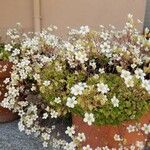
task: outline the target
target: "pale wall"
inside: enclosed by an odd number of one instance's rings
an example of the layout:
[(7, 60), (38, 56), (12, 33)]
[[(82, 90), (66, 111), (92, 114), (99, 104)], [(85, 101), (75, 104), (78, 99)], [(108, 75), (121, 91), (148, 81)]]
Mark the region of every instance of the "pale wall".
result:
[(32, 4), (32, 0), (0, 0), (0, 32), (3, 36), (4, 34), (8, 28), (12, 27), (18, 22), (19, 22), (23, 25), (24, 29), (24, 31), (32, 31), (33, 29), (33, 13), (32, 8), (33, 8)]
[(123, 27), (129, 13), (133, 14), (135, 18), (138, 18), (143, 21), (145, 12), (145, 4), (146, 0), (42, 0), (42, 21), (43, 27), (47, 27), (50, 23), (57, 25), (60, 29), (62, 33), (64, 33), (66, 29), (64, 28), (67, 26), (76, 27), (82, 25), (89, 25), (93, 27), (94, 28), (98, 28), (98, 25), (102, 24), (107, 26), (110, 24), (112, 24), (120, 28)]
[[(129, 13), (133, 14), (135, 18), (138, 18), (143, 21), (144, 17), (145, 9), (145, 1), (147, 0), (41, 0), (41, 15), (42, 27), (45, 28), (51, 24), (54, 24), (60, 28), (59, 33), (63, 35), (65, 31), (66, 33), (66, 27), (68, 26), (73, 27), (77, 27), (81, 25), (89, 25), (92, 27), (97, 29), (100, 24), (106, 25), (111, 24), (112, 24), (120, 28), (123, 27), (124, 24), (126, 20), (127, 14)], [(25, 32), (26, 31), (33, 31), (33, 0), (0, 0), (0, 25), (1, 33), (5, 32), (7, 28), (11, 27), (17, 22), (21, 22), (24, 27)]]

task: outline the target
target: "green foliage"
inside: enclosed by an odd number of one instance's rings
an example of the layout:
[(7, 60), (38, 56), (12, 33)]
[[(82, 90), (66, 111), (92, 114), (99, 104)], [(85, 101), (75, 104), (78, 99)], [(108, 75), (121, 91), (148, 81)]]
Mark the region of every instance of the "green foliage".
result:
[(9, 54), (8, 50), (7, 52), (6, 50), (5, 52), (4, 45), (3, 43), (0, 43), (0, 60), (8, 60)]
[[(86, 78), (86, 73), (82, 70), (78, 71), (78, 73), (72, 72), (68, 69), (66, 63), (57, 60), (48, 64), (41, 72), (42, 82), (45, 80), (50, 80), (51, 84), (47, 87), (41, 85), (40, 90), (44, 99), (46, 100), (47, 104), (55, 108), (58, 112), (63, 113), (69, 111), (79, 114), (83, 116), (85, 112), (92, 112), (96, 119), (95, 124), (118, 124), (124, 121), (132, 119), (137, 119), (145, 112), (149, 110), (150, 104), (150, 96), (145, 89), (141, 87), (140, 83), (137, 79), (133, 88), (128, 88), (125, 84), (123, 79), (117, 74), (108, 73), (87, 77)], [(79, 82), (83, 82), (85, 80), (88, 86), (83, 92), (83, 94), (77, 97), (78, 104), (76, 105), (74, 109), (68, 109), (66, 106), (66, 100), (68, 96), (71, 96), (70, 92), (70, 88), (75, 84)], [(107, 84), (110, 89), (110, 92), (108, 92), (107, 97), (97, 91), (96, 84), (101, 82)], [(113, 107), (111, 102), (111, 98), (115, 95), (119, 100), (119, 107)], [(61, 104), (57, 104), (53, 101), (56, 97), (60, 97), (62, 101), (61, 100)], [(62, 68), (59, 72), (57, 69), (57, 65), (62, 66)]]

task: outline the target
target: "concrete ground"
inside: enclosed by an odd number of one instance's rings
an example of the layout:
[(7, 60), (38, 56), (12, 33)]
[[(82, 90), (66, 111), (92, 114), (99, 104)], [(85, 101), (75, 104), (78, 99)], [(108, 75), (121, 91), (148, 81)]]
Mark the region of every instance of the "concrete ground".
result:
[[(31, 135), (29, 136), (24, 133), (25, 132), (20, 132), (18, 129), (18, 121), (14, 121), (14, 122), (2, 124), (0, 124), (0, 150), (57, 150), (51, 147), (45, 148), (43, 148), (42, 143), (39, 139)], [(65, 125), (61, 125), (61, 128), (58, 129), (63, 130), (64, 130)]]
[[(23, 133), (25, 132), (20, 132), (17, 127), (17, 125), (18, 121), (15, 121), (11, 123), (0, 124), (0, 150), (47, 150), (42, 147), (42, 143), (36, 138), (32, 136), (28, 136)], [(53, 150), (50, 146), (49, 150)]]

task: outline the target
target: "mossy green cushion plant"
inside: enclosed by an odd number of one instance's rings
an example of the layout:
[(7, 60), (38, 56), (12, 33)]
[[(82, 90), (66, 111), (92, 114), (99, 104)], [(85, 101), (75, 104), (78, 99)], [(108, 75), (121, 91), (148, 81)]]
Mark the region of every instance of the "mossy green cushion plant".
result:
[[(84, 117), (84, 112), (92, 112), (95, 117), (95, 124), (118, 124), (128, 120), (137, 119), (141, 117), (145, 112), (149, 110), (150, 104), (150, 96), (147, 92), (141, 85), (140, 79), (134, 79), (135, 84), (134, 87), (127, 87), (124, 82), (124, 79), (121, 78), (119, 74), (106, 73), (93, 75), (88, 77), (84, 72), (80, 70), (77, 74), (68, 69), (66, 63), (58, 63), (64, 66), (59, 72), (56, 68), (57, 60), (55, 62), (51, 63), (45, 67), (41, 73), (42, 82), (46, 81), (50, 81), (50, 85), (48, 87), (44, 85), (40, 86), (40, 90), (43, 97), (46, 100), (47, 104), (53, 107), (60, 113), (70, 111), (78, 114)], [(73, 109), (68, 109), (66, 105), (68, 95), (69, 96), (74, 96), (70, 92), (70, 88), (75, 84), (80, 82), (86, 82), (88, 87), (84, 89), (82, 95), (77, 96), (77, 103)], [(103, 93), (97, 91), (97, 83), (102, 83), (107, 84), (110, 90), (107, 94), (107, 98)], [(119, 106), (114, 108), (111, 99), (114, 95), (119, 99)], [(59, 97), (61, 101), (60, 103), (54, 102)]]

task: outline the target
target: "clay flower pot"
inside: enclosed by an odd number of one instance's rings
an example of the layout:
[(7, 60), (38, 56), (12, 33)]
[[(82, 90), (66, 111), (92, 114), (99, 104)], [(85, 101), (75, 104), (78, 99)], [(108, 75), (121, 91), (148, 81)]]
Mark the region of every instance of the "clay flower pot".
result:
[[(144, 134), (145, 133), (139, 132), (134, 132), (130, 133), (127, 131), (127, 127), (130, 125), (135, 125), (136, 121), (129, 121), (116, 126), (110, 125), (102, 125), (98, 126), (94, 125), (89, 126), (87, 123), (83, 122), (83, 118), (79, 117), (81, 116), (73, 115), (72, 122), (73, 120), (73, 125), (75, 125), (76, 131), (85, 133), (86, 139), (86, 141), (82, 144), (85, 145), (89, 144), (92, 148), (108, 146), (110, 148), (118, 148), (120, 143), (114, 140), (114, 135), (117, 134), (122, 136), (124, 140), (123, 139), (122, 143), (125, 147), (129, 148), (131, 145), (136, 143), (136, 141), (143, 141), (145, 145), (146, 143), (145, 139), (149, 137)], [(150, 122), (150, 111), (144, 115), (143, 116), (139, 121), (138, 123), (145, 124), (149, 124)]]
[[(4, 96), (4, 95), (6, 92), (7, 91), (5, 87), (6, 86), (3, 82), (5, 79), (10, 77), (10, 76), (12, 65), (10, 62), (4, 61), (0, 61), (0, 102), (3, 100)], [(9, 122), (10, 122), (18, 118), (17, 114), (15, 113), (13, 113), (9, 110), (0, 106), (0, 123)]]

